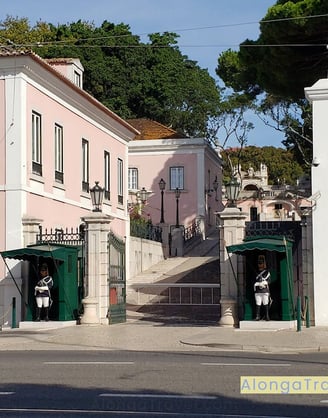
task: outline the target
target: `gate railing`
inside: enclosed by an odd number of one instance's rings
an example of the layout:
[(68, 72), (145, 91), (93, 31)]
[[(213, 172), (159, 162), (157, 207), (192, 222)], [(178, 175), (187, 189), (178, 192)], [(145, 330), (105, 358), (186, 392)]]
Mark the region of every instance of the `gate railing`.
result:
[(220, 284), (171, 283), (150, 283), (152, 284), (144, 283), (145, 284), (139, 283), (130, 286), (137, 294), (137, 305), (191, 305), (195, 306), (200, 305), (205, 306), (220, 305)]
[(70, 228), (62, 229), (64, 228), (45, 229), (43, 232), (42, 226), (39, 226), (39, 232), (36, 237), (36, 243), (40, 244), (41, 243), (55, 243), (71, 245), (83, 245), (85, 242), (85, 225), (83, 224), (76, 228)]
[(126, 248), (124, 240), (123, 240), (118, 237), (111, 231), (108, 235), (108, 245), (109, 269), (108, 273), (109, 295), (109, 304), (107, 316), (110, 324), (118, 323), (126, 321), (126, 263), (125, 252)]

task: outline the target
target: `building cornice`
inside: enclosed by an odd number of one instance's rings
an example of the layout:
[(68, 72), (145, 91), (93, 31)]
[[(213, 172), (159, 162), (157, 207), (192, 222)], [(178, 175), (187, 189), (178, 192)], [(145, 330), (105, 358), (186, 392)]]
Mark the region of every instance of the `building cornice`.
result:
[(321, 79), (316, 82), (312, 87), (308, 87), (304, 89), (306, 98), (310, 101), (312, 102), (318, 100), (327, 100), (328, 98), (328, 80), (327, 78), (325, 79)]
[(4, 56), (0, 54), (1, 70), (0, 77), (5, 77), (16, 76), (20, 73), (24, 74), (27, 79), (30, 79), (69, 104), (84, 114), (105, 127), (119, 137), (127, 141), (132, 140), (139, 132), (133, 127), (108, 108), (101, 103), (88, 93), (77, 86), (66, 77), (40, 57), (33, 53), (25, 53), (16, 55)]

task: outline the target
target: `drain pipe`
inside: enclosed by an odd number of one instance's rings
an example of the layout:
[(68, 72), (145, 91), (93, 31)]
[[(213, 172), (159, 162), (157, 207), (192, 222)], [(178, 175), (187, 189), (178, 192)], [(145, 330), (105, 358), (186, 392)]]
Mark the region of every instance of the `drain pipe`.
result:
[(12, 299), (12, 328), (16, 328), (16, 299), (14, 296)]
[(305, 300), (306, 312), (306, 327), (309, 328), (310, 326), (310, 318), (309, 305), (308, 298), (309, 300), (308, 296), (305, 296)]
[(298, 332), (301, 331), (301, 297), (299, 296), (297, 296), (297, 330)]

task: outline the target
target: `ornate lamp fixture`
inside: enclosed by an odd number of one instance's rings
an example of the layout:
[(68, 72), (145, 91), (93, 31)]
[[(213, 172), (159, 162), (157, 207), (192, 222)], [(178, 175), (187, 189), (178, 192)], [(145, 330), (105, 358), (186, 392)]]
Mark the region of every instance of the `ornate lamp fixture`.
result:
[(100, 212), (102, 211), (101, 208), (103, 200), (104, 192), (104, 188), (100, 187), (99, 185), (99, 181), (95, 181), (95, 185), (94, 187), (90, 189), (90, 194), (93, 207), (93, 212)]
[(226, 194), (228, 201), (228, 207), (237, 207), (236, 202), (238, 198), (240, 190), (240, 184), (236, 178), (232, 177), (229, 182), (225, 184)]

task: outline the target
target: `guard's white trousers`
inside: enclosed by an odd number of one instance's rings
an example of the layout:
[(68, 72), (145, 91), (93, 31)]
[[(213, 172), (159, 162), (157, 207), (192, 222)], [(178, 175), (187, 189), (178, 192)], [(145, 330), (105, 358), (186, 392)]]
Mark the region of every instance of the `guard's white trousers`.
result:
[(261, 306), (263, 304), (264, 306), (269, 304), (269, 293), (255, 293), (255, 301), (257, 306)]
[(49, 307), (49, 297), (36, 297), (36, 303), (38, 308), (40, 308), (45, 307), (45, 308)]

